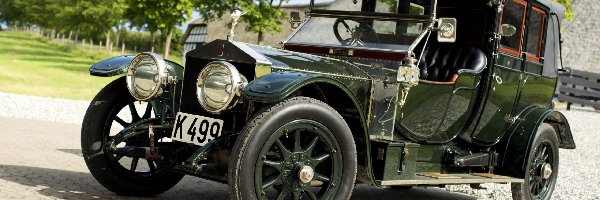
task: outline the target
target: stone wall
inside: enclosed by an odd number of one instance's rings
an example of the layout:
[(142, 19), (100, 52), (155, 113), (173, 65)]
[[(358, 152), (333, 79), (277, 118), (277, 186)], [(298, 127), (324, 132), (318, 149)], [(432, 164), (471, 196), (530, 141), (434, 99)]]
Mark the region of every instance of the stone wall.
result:
[(574, 10), (576, 15), (574, 19), (570, 21), (565, 20), (562, 24), (563, 36), (564, 40), (563, 47), (563, 59), (564, 65), (568, 67), (600, 73), (600, 63), (597, 62), (600, 60), (600, 1), (596, 0), (573, 0)]

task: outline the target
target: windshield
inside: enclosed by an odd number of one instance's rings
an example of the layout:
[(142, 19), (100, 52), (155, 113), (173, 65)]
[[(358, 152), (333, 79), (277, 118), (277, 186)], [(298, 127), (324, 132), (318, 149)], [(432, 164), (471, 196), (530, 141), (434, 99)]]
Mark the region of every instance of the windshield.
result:
[(358, 0), (337, 0), (335, 3), (327, 7), (316, 7), (311, 10), (311, 16), (287, 42), (321, 46), (333, 46), (359, 48), (394, 50), (406, 50), (424, 30), (430, 22), (429, 10), (430, 0), (378, 0), (374, 1), (366, 0), (362, 1)]
[(429, 5), (431, 4), (431, 0), (378, 0), (374, 1), (370, 0), (336, 0), (335, 3), (328, 6), (318, 7), (313, 7), (312, 10), (318, 10), (341, 11), (347, 11), (378, 13), (408, 14), (417, 15), (423, 15), (427, 13), (429, 16)]

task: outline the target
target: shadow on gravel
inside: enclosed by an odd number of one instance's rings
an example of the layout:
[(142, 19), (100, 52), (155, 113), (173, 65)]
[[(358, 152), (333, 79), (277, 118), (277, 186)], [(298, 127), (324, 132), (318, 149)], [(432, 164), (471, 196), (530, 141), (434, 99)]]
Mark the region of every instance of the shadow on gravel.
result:
[(399, 199), (422, 200), (476, 200), (477, 198), (463, 194), (455, 193), (450, 192), (439, 188), (435, 188), (415, 187), (411, 189), (392, 189), (388, 188), (384, 189), (379, 189), (372, 187), (368, 185), (357, 185), (352, 194), (352, 200), (394, 200)]
[(49, 197), (65, 199), (83, 199), (108, 198), (113, 195), (109, 191), (102, 188), (98, 183), (94, 183), (94, 179), (90, 174), (86, 173), (68, 171), (52, 169), (10, 165), (0, 165), (0, 179), (35, 188), (35, 189), (25, 189), (17, 186), (2, 189), (15, 190), (14, 193), (22, 194), (24, 198), (28, 196), (22, 192), (31, 192), (36, 191), (42, 195)]
[[(101, 186), (89, 173), (76, 172), (63, 170), (11, 165), (0, 165), (0, 185), (5, 185), (9, 188), (2, 188), (10, 191), (14, 193), (22, 194), (24, 199), (32, 196), (25, 194), (35, 191), (47, 197), (65, 199), (142, 199), (140, 198), (128, 198), (115, 195)], [(432, 188), (416, 188), (403, 190), (385, 189), (378, 189), (365, 185), (359, 185), (355, 187), (351, 200), (370, 200), (368, 199), (381, 200), (403, 199), (422, 200), (430, 199), (443, 200), (461, 200), (465, 199), (469, 200), (477, 198), (461, 194), (449, 192), (442, 189)], [(223, 184), (207, 181), (197, 178), (185, 177), (182, 182), (169, 191), (155, 198), (145, 198), (148, 199), (195, 199), (228, 200), (228, 195), (227, 186)], [(18, 185), (2, 183), (2, 180), (18, 184)], [(29, 187), (24, 189), (21, 185)]]
[(82, 156), (82, 150), (80, 149), (56, 149), (59, 151), (66, 153), (73, 154), (78, 156)]

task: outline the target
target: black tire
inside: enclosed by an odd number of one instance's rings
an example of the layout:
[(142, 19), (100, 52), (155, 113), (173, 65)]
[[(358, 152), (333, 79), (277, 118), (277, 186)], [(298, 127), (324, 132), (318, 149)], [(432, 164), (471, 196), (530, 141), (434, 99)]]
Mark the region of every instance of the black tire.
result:
[(136, 172), (135, 168), (131, 173), (118, 163), (121, 158), (115, 160), (113, 154), (105, 151), (104, 144), (110, 132), (112, 123), (115, 116), (126, 106), (135, 101), (126, 88), (126, 82), (124, 77), (115, 80), (106, 86), (95, 96), (86, 112), (82, 126), (81, 139), (82, 153), (87, 166), (94, 178), (109, 190), (119, 195), (132, 196), (154, 196), (163, 193), (175, 185), (182, 179), (184, 175), (170, 171), (167, 169), (150, 174), (151, 175)]
[[(339, 167), (342, 175), (339, 179), (340, 183), (335, 183), (333, 187), (327, 186), (327, 191), (330, 191), (336, 197), (312, 196), (317, 198), (340, 199), (346, 200), (350, 198), (353, 189), (357, 171), (356, 154), (356, 149), (352, 134), (350, 129), (340, 114), (323, 102), (313, 99), (305, 97), (294, 97), (266, 108), (258, 112), (248, 124), (243, 129), (232, 151), (232, 156), (229, 163), (229, 183), (230, 199), (235, 200), (265, 199), (269, 198), (263, 194), (258, 194), (255, 185), (255, 172), (261, 150), (266, 143), (276, 131), (288, 124), (296, 122), (299, 120), (309, 120), (321, 124), (328, 129), (339, 145), (341, 151), (331, 151), (332, 157), (340, 158), (343, 164)], [(281, 189), (277, 189), (278, 193), (282, 193)], [(317, 172), (315, 165), (315, 172)]]
[[(557, 136), (555, 130), (551, 125), (544, 123), (539, 127), (530, 151), (528, 153), (527, 167), (525, 173), (524, 183), (515, 183), (511, 184), (512, 196), (514, 200), (533, 200), (531, 199), (547, 200), (551, 198), (557, 179), (559, 159), (558, 149), (559, 145)], [(550, 164), (552, 171), (551, 175), (544, 180), (541, 169), (544, 164), (539, 165), (541, 162)]]

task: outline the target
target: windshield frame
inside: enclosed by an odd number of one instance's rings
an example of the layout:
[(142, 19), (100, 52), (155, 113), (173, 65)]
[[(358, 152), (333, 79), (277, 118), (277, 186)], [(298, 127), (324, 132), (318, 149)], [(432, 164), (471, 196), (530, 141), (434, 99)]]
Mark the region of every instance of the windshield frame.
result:
[[(283, 43), (284, 46), (288, 44), (292, 45), (305, 46), (326, 47), (340, 49), (351, 49), (386, 52), (403, 53), (413, 54), (413, 51), (416, 47), (426, 35), (430, 34), (436, 22), (437, 0), (431, 0), (431, 7), (429, 15), (415, 15), (391, 13), (382, 13), (358, 11), (329, 10), (315, 9), (314, 0), (311, 0), (310, 7), (307, 13), (307, 17), (302, 22), (288, 37)], [(385, 21), (406, 22), (423, 23), (424, 27), (420, 34), (411, 45), (407, 45), (408, 49), (391, 49), (367, 47), (355, 46), (331, 45), (326, 45), (304, 42), (290, 42), (291, 39), (302, 30), (305, 24), (310, 21), (313, 17), (336, 18), (357, 19), (376, 20)]]

